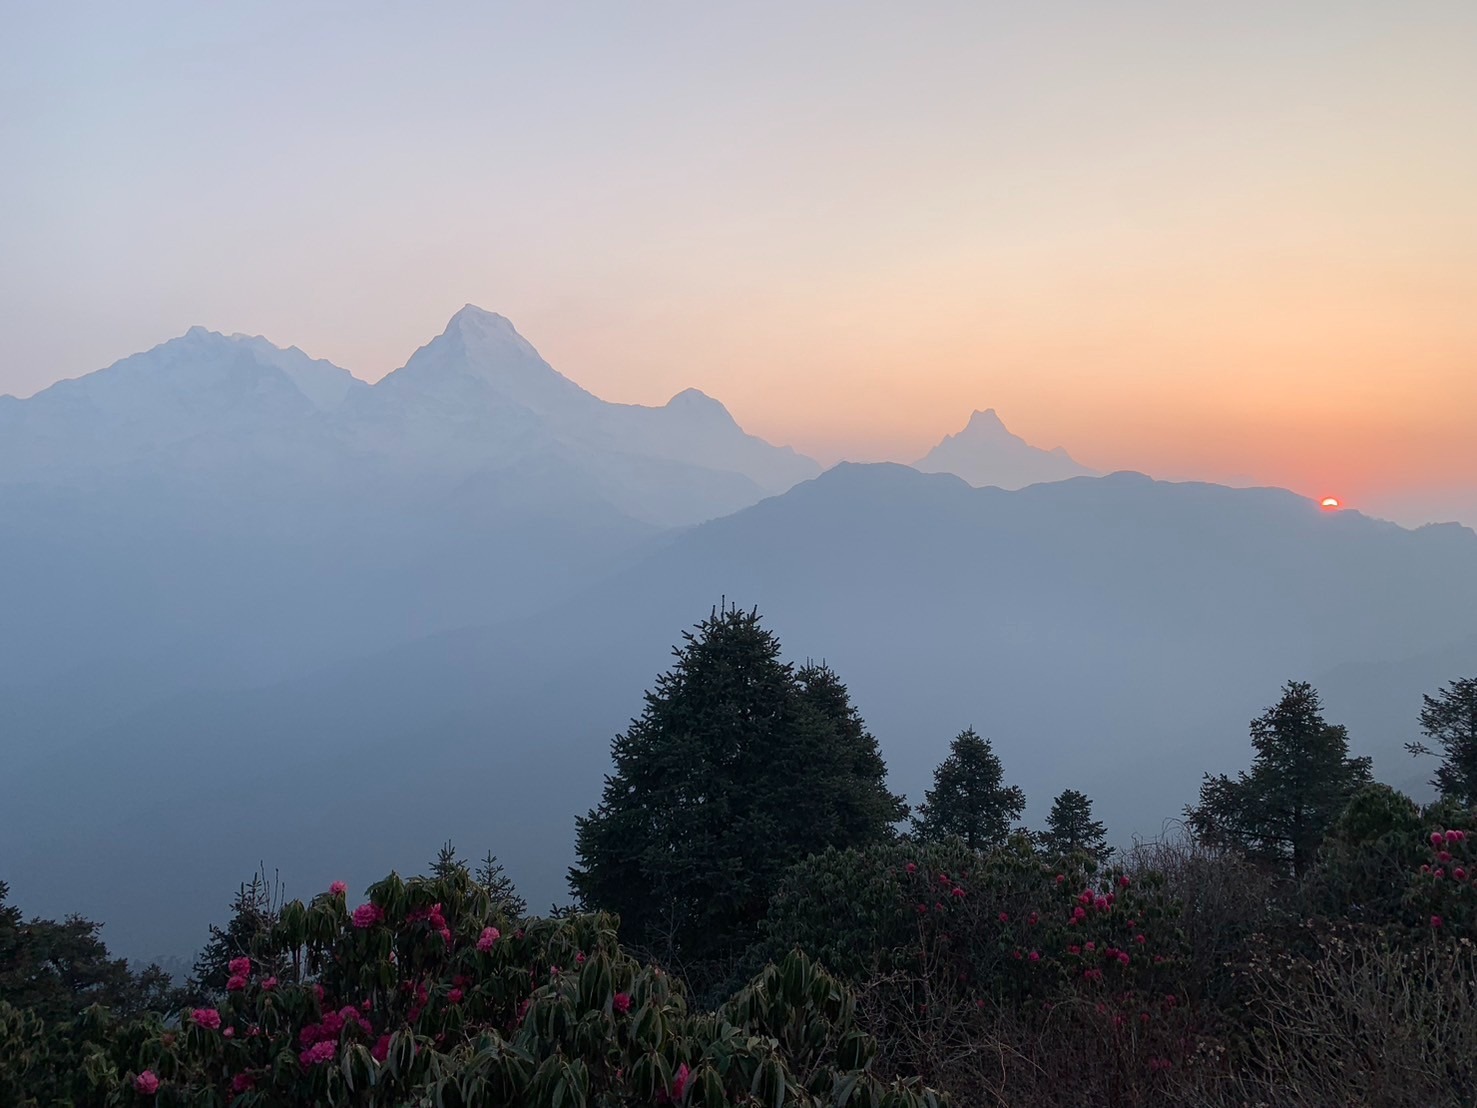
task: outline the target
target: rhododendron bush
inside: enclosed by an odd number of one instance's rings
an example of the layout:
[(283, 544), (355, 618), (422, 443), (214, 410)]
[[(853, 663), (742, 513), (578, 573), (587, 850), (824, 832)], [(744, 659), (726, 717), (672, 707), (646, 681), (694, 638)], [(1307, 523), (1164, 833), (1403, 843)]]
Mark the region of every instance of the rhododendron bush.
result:
[[(371, 888), (366, 902), (351, 908), (340, 885), (306, 903), (289, 902), (259, 949), (234, 961), (223, 1002), (187, 1010), (176, 1018), (115, 1022), (99, 1009), (48, 1036), (39, 1022), (11, 1012), (0, 1017), (0, 1050), (25, 1056), (31, 1088), (63, 1088), (73, 1104), (182, 1106), (417, 1105), (765, 1105), (921, 1108), (942, 1103), (930, 1090), (878, 1082), (868, 1072), (875, 1045), (854, 1026), (854, 1003), (847, 989), (798, 953), (765, 970), (716, 1013), (692, 1011), (680, 981), (627, 957), (616, 942), (616, 920), (599, 914), (517, 921), (495, 914), (485, 892), (463, 877), (404, 881), (394, 875)], [(29, 1102), (20, 1084), (6, 1104)]]

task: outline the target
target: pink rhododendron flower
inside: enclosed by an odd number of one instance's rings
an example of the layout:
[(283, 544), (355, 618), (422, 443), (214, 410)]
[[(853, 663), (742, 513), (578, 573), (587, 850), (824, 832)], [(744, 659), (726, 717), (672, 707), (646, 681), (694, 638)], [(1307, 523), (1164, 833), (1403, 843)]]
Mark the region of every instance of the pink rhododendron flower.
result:
[(371, 1055), (374, 1060), (381, 1063), (385, 1062), (388, 1056), (390, 1041), (390, 1036), (386, 1034), (379, 1037), (371, 1049)]
[(1452, 855), (1447, 850), (1442, 850), (1437, 855), (1438, 861), (1442, 863), (1449, 863), (1452, 859)]
[(192, 1011), (191, 1016), (192, 1022), (202, 1027), (214, 1030), (221, 1027), (221, 1017), (218, 1010), (211, 1008), (199, 1008)]
[(1032, 949), (1027, 956), (1029, 961), (1034, 963), (1040, 961), (1041, 957), (1040, 952)]
[(1445, 832), (1445, 841), (1449, 843), (1458, 843), (1463, 841), (1465, 836), (1463, 831), (1452, 829)]
[(1013, 950), (1013, 958), (1016, 960), (1021, 960), (1023, 957), (1022, 951), (1019, 949)]
[(348, 888), (347, 884), (341, 880), (336, 880), (329, 886), (329, 892), (331, 896), (339, 897), (346, 895)]
[(300, 1062), (304, 1068), (323, 1064), (333, 1059), (337, 1051), (335, 1042), (329, 1041), (320, 1041), (303, 1051), (300, 1055)]
[(463, 990), (459, 988), (453, 988), (448, 993), (448, 1001), (453, 1004), (459, 1004), (463, 998)]
[(1433, 831), (1430, 836), (1430, 841), (1433, 848), (1439, 848), (1445, 840), (1444, 835), (1439, 831)]
[(1430, 919), (1430, 924), (1432, 928), (1438, 929), (1442, 927), (1444, 921), (1440, 915), (1432, 915)]
[(1081, 951), (1080, 946), (1074, 944), (1068, 947), (1068, 953), (1072, 955), (1080, 955)]
[(223, 1038), (230, 1039), (234, 1038), (237, 1030), (232, 1026), (226, 1026), (222, 1031)]
[(1462, 867), (1456, 867), (1453, 871), (1453, 877), (1459, 881), (1465, 881), (1467, 877), (1467, 871)]
[(278, 984), (278, 979), (273, 975), (263, 980), (261, 987), (263, 991), (269, 992), (275, 990)]
[(951, 880), (947, 874), (940, 874), (938, 878), (938, 883), (943, 886), (948, 886), (952, 884)]
[(1146, 936), (1141, 933), (1135, 936), (1135, 942), (1139, 944), (1144, 944), (1146, 941)]
[(1036, 926), (1039, 921), (1038, 913), (1033, 911), (1029, 916), (1027, 921), (1029, 926)]
[(256, 1084), (256, 1079), (251, 1073), (239, 1073), (233, 1077), (231, 1087), (233, 1094), (239, 1095), (255, 1088)]
[(249, 981), (246, 976), (238, 974), (229, 978), (226, 987), (229, 992), (235, 992), (244, 990)]
[(999, 922), (1006, 923), (1009, 921), (1009, 916), (1007, 912), (1001, 911), (998, 915)]
[(133, 1084), (135, 1091), (142, 1095), (152, 1095), (156, 1093), (160, 1084), (158, 1076), (151, 1070), (144, 1070), (135, 1077)]
[(1080, 905), (1073, 910), (1072, 918), (1075, 920), (1081, 920), (1085, 918), (1086, 912)]
[(237, 976), (245, 976), (249, 977), (251, 973), (251, 961), (249, 957), (239, 957), (231, 960), (228, 964), (229, 974)]
[(905, 865), (905, 870), (908, 874), (912, 874), (916, 873), (918, 867), (914, 862), (910, 862)]
[(1089, 941), (1085, 944), (1084, 949), (1089, 952), (1092, 952), (1096, 950), (1096, 945), (1094, 941)]
[(371, 903), (365, 903), (354, 910), (352, 917), (353, 927), (360, 929), (366, 929), (384, 920), (384, 911), (379, 907)]
[(1128, 888), (1131, 884), (1131, 880), (1129, 876), (1125, 874), (1120, 876), (1118, 880), (1119, 886), (1123, 888)]
[(1060, 873), (1055, 876), (1055, 884), (1060, 885), (1064, 883), (1066, 879), (1065, 875)]
[(692, 1075), (688, 1066), (685, 1062), (680, 1065), (673, 1078), (671, 1096), (675, 1099), (679, 1099), (685, 1091)]
[(623, 1014), (629, 1011), (632, 1002), (629, 994), (622, 992), (614, 995), (612, 1003), (614, 1010)]

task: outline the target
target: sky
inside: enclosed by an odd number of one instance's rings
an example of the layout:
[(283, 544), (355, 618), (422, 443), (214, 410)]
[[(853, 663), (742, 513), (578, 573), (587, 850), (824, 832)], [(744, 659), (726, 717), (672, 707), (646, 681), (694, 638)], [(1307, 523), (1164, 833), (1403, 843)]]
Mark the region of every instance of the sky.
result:
[(689, 385), (721, 398), (747, 430), (821, 458), (914, 460), (977, 408), (996, 407), (1012, 430), (1100, 469), (1280, 485), (1415, 521), (1477, 514), (1477, 6), (1469, 2), (1014, 3), (472, 4), (305, 3), (0, 3), (0, 391), (24, 396), (200, 325), (298, 346), (372, 380), (400, 365), (466, 301), (506, 314), (556, 368), (607, 399), (657, 404)]

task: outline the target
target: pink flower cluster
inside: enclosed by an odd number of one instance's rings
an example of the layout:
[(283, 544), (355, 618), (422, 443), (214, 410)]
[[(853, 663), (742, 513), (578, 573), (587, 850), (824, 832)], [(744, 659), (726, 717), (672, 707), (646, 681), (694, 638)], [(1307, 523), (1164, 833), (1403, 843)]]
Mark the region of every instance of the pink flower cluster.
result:
[(329, 888), (329, 895), (336, 897), (341, 897), (346, 896), (348, 888), (346, 883), (340, 879), (332, 882)]
[(335, 1041), (324, 1040), (316, 1043), (301, 1052), (299, 1056), (301, 1065), (305, 1069), (331, 1061), (337, 1053), (337, 1045)]
[(407, 915), (406, 920), (407, 924), (426, 921), (434, 932), (440, 935), (444, 944), (449, 947), (452, 942), (452, 935), (443, 914), (443, 907), (441, 903), (437, 903), (426, 909), (421, 909), (413, 911)]
[(156, 1093), (160, 1085), (160, 1081), (157, 1075), (151, 1070), (146, 1069), (137, 1075), (134, 1080), (133, 1085), (136, 1092), (142, 1095), (149, 1096)]
[(347, 1005), (339, 1010), (325, 1013), (320, 1022), (305, 1025), (299, 1032), (299, 1045), (306, 1048), (327, 1043), (336, 1044), (344, 1028), (351, 1024), (356, 1025), (366, 1036), (372, 1034), (372, 1027), (368, 1020), (353, 1005)]
[(484, 952), (489, 951), (492, 947), (501, 937), (499, 930), (495, 927), (490, 926), (483, 929), (476, 944), (478, 950)]
[(244, 990), (249, 981), (252, 970), (250, 957), (239, 957), (231, 960), (228, 964), (230, 976), (227, 983), (227, 990), (233, 992)]
[(191, 1021), (197, 1025), (212, 1030), (219, 1029), (222, 1021), (219, 1011), (213, 1008), (196, 1008), (191, 1013)]
[(353, 926), (358, 929), (367, 929), (384, 920), (385, 914), (382, 908), (371, 903), (365, 903), (354, 910), (352, 917)]
[(622, 992), (615, 994), (612, 1001), (612, 1005), (615, 1011), (624, 1014), (628, 1012), (631, 1006), (632, 1001), (629, 994)]

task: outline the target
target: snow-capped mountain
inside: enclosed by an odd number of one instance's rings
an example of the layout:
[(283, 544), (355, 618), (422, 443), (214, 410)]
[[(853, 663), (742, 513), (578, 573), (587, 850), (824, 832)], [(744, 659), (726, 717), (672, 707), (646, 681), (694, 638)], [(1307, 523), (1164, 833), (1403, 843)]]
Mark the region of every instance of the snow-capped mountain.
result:
[(659, 408), (607, 403), (555, 371), (502, 316), (468, 306), (401, 368), (371, 386), (341, 368), (258, 338), (197, 329), (85, 377), (60, 382), (30, 398), (0, 397), (0, 612), (0, 681), (45, 676), (101, 658), (152, 653), (173, 658), (174, 672), (236, 666), (249, 656), (267, 673), (283, 672), (307, 658), (336, 655), (528, 609), (601, 574), (670, 527), (690, 525), (737, 511), (819, 472), (814, 461), (746, 434), (719, 402), (690, 389)]
[(1095, 475), (1095, 471), (1079, 464), (1062, 448), (1047, 450), (1033, 446), (1007, 429), (992, 408), (974, 412), (965, 428), (957, 434), (948, 435), (912, 467), (923, 472), (950, 472), (977, 487), (993, 486), (1005, 489), (1019, 489), (1033, 484), (1063, 480), (1071, 477)]

